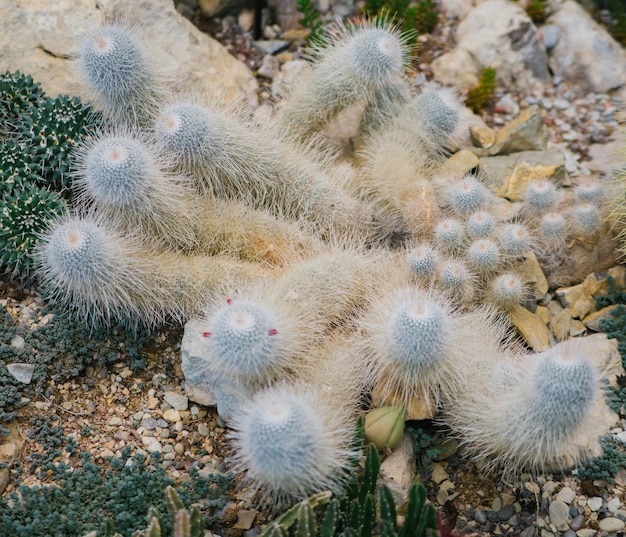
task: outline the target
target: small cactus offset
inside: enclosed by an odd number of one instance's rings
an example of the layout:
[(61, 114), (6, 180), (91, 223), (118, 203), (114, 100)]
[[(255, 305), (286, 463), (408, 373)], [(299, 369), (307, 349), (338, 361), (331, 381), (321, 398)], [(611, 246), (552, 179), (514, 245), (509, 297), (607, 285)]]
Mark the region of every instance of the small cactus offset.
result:
[(410, 49), (407, 43), (407, 37), (393, 29), (392, 25), (380, 19), (373, 19), (373, 22), (339, 28), (337, 35), (327, 41), (318, 49), (312, 52), (316, 61), (309, 75), (302, 79), (292, 91), (280, 112), (280, 120), (287, 130), (306, 139), (323, 129), (336, 115), (361, 99), (372, 100), (379, 92), (402, 83), (404, 78), (404, 71)]
[(117, 22), (110, 22), (92, 31), (82, 42), (78, 56), (79, 70), (91, 97), (101, 108), (105, 117), (119, 126), (134, 127), (149, 125), (153, 118), (160, 103), (169, 92), (166, 88), (165, 80), (160, 76), (163, 70), (156, 69), (141, 36), (138, 28), (128, 28)]

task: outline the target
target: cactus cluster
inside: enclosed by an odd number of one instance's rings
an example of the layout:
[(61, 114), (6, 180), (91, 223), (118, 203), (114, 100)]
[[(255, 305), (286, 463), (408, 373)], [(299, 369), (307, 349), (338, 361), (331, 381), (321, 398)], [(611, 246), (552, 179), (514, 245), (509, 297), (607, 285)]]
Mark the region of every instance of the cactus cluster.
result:
[[(300, 500), (322, 489), (346, 490), (345, 470), (356, 454), (350, 442), (350, 425), (368, 401), (378, 406), (403, 405), (411, 417), (424, 411), (428, 418), (440, 408), (460, 437), (476, 447), (474, 456), (494, 461), (492, 467), (537, 469), (561, 464), (566, 445), (585, 424), (591, 407), (600, 394), (595, 371), (576, 349), (529, 356), (509, 343), (508, 326), (495, 310), (508, 309), (526, 299), (525, 282), (515, 273), (521, 258), (533, 255), (544, 216), (560, 208), (560, 195), (548, 184), (533, 184), (519, 219), (503, 217), (490, 185), (479, 176), (439, 173), (447, 150), (463, 126), (460, 101), (452, 90), (428, 85), (416, 96), (404, 73), (409, 51), (407, 37), (379, 19), (340, 27), (314, 53), (311, 69), (298, 80), (278, 111), (262, 125), (234, 108), (179, 94), (150, 59), (141, 40), (126, 26), (109, 23), (87, 36), (78, 57), (90, 95), (102, 110), (102, 127), (80, 148), (74, 180), (79, 190), (77, 211), (63, 219), (46, 235), (39, 250), (39, 273), (48, 294), (93, 323), (118, 319), (130, 325), (198, 321), (202, 357), (194, 364), (205, 373), (220, 411), (233, 428), (234, 462), (261, 495), (287, 501)], [(581, 184), (565, 216), (568, 233), (593, 233), (601, 218), (594, 186)], [(329, 147), (327, 131), (343, 113), (358, 114), (354, 151), (334, 152)], [(519, 442), (513, 447), (506, 437), (514, 423)], [(499, 400), (514, 391), (515, 405)], [(518, 409), (524, 410), (515, 423), (509, 414)], [(485, 300), (494, 307), (476, 307)]]

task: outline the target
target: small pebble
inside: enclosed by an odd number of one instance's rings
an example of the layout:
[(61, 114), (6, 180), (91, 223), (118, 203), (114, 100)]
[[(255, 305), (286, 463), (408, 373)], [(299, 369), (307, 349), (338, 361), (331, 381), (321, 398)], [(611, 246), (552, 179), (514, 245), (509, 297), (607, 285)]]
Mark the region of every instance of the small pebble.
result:
[[(34, 373), (35, 367), (34, 365), (26, 363), (11, 363), (6, 365), (7, 371), (18, 381), (24, 384), (30, 384)], [(20, 336), (15, 336), (14, 340)], [(13, 339), (12, 342), (13, 345)]]
[(609, 517), (601, 520), (598, 523), (600, 530), (608, 532), (618, 532), (624, 529), (626, 525), (624, 521), (614, 517)]
[(551, 502), (549, 508), (549, 512), (550, 522), (558, 529), (559, 529), (567, 524), (569, 520), (569, 506), (562, 501), (556, 500)]
[(591, 511), (597, 511), (601, 508), (602, 504), (602, 498), (598, 497), (592, 497), (587, 499), (587, 506), (589, 507)]
[(569, 504), (574, 500), (575, 496), (575, 492), (569, 487), (564, 487), (556, 494), (556, 499), (563, 502), (567, 504)]
[(509, 504), (509, 505), (504, 506), (497, 512), (499, 520), (503, 522), (508, 521), (511, 516), (515, 513), (515, 509), (513, 504)]
[(575, 531), (579, 530), (582, 526), (585, 520), (583, 515), (581, 514), (572, 519), (572, 520), (569, 525), (571, 529)]
[(156, 438), (149, 436), (141, 436), (141, 440), (144, 446), (149, 453), (158, 452), (162, 452), (162, 446), (160, 442)]
[(189, 401), (187, 397), (176, 392), (171, 391), (164, 393), (164, 400), (174, 409), (180, 411), (187, 410)]
[(141, 427), (146, 430), (150, 431), (155, 429), (158, 425), (157, 420), (151, 417), (144, 417), (141, 421)]

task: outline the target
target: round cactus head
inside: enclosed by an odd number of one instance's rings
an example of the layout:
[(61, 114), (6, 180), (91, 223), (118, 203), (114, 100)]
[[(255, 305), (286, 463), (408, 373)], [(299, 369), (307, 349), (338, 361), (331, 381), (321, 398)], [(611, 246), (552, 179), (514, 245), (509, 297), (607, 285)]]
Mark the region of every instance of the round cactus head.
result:
[(474, 268), (480, 274), (492, 272), (499, 268), (501, 261), (501, 255), (498, 245), (493, 241), (489, 239), (478, 239), (471, 243), (466, 252), (466, 257), (470, 266)]
[(560, 437), (569, 437), (580, 426), (595, 400), (597, 396), (598, 374), (575, 343), (559, 345), (537, 356), (537, 363), (532, 375), (532, 381), (534, 388), (534, 396), (527, 401), (532, 407), (527, 414), (527, 426), (541, 430), (545, 434), (554, 434)]
[(417, 378), (425, 370), (439, 362), (445, 354), (450, 335), (450, 330), (445, 310), (441, 305), (425, 295), (415, 297), (415, 301), (401, 301), (389, 320), (388, 329), (390, 349), (389, 357), (393, 360), (393, 367), (407, 375)]
[(484, 209), (490, 198), (490, 193), (487, 187), (476, 178), (472, 176), (467, 176), (448, 186), (445, 191), (445, 197), (448, 204), (455, 213), (461, 216), (466, 216), (477, 211)]
[(351, 452), (348, 447), (349, 431), (345, 426), (343, 417), (322, 394), (311, 388), (301, 387), (279, 386), (258, 392), (241, 410), (235, 417), (232, 425), (235, 431), (232, 435), (236, 450), (235, 460), (238, 466), (247, 471), (252, 486), (277, 499), (303, 499), (314, 493), (328, 489), (338, 492), (342, 486), (342, 471), (347, 465)]
[(418, 95), (414, 98), (410, 105), (420, 123), (422, 129), (426, 131), (424, 134), (426, 138), (439, 145), (444, 144), (459, 127), (460, 121), (461, 101), (453, 89), (430, 84)]
[(208, 109), (198, 104), (184, 103), (176, 103), (162, 109), (155, 122), (154, 130), (156, 138), (165, 154), (188, 165), (200, 164), (205, 160), (207, 152), (211, 148), (210, 144), (215, 135), (212, 126), (212, 119)]
[(446, 290), (451, 292), (455, 292), (472, 285), (472, 273), (463, 262), (456, 260), (449, 260), (441, 263), (437, 276), (438, 283)]
[(606, 190), (603, 184), (598, 180), (590, 178), (584, 178), (573, 188), (576, 201), (584, 202), (583, 201), (595, 203), (600, 203), (603, 199), (606, 193)]
[(406, 58), (406, 47), (400, 37), (392, 31), (384, 28), (360, 28), (350, 36), (347, 47), (350, 52), (351, 64), (346, 66), (356, 71), (361, 79), (376, 87), (383, 87), (388, 84), (390, 80), (401, 75), (403, 70)]
[(420, 244), (410, 249), (407, 256), (408, 264), (412, 273), (419, 278), (427, 278), (434, 275), (437, 262), (437, 253), (433, 247), (427, 244)]
[(64, 285), (71, 289), (81, 289), (93, 286), (95, 280), (100, 278), (109, 271), (109, 250), (111, 242), (105, 230), (92, 221), (74, 218), (61, 223), (53, 229), (44, 246), (44, 252), (48, 274), (55, 278), (60, 285)]
[(495, 218), (491, 213), (484, 211), (476, 211), (469, 215), (467, 222), (467, 232), (469, 236), (476, 239), (489, 237), (493, 234), (495, 227)]
[(594, 204), (586, 201), (582, 201), (575, 204), (571, 207), (568, 214), (568, 218), (571, 230), (574, 234), (584, 237), (591, 237), (598, 233), (601, 227), (603, 221), (600, 209)]
[(565, 217), (561, 213), (555, 212), (549, 212), (542, 216), (538, 226), (538, 235), (541, 240), (549, 245), (564, 243), (567, 234), (567, 225)]
[(91, 145), (84, 156), (81, 182), (89, 196), (96, 200), (98, 204), (112, 208), (124, 208), (141, 203), (151, 185), (151, 175), (155, 166), (149, 151), (140, 141), (129, 136), (107, 136), (101, 138)]
[(434, 229), (433, 238), (436, 245), (444, 250), (451, 251), (459, 250), (464, 245), (465, 239), (465, 230), (463, 225), (459, 220), (447, 218), (438, 222)]
[(84, 79), (108, 117), (128, 125), (138, 125), (144, 123), (151, 117), (150, 108), (154, 103), (157, 87), (156, 78), (141, 40), (135, 32), (115, 24), (98, 27), (84, 39), (79, 54), (79, 63)]
[(518, 256), (528, 252), (532, 246), (531, 236), (526, 227), (521, 224), (506, 224), (500, 229), (499, 238), (500, 248), (503, 254), (511, 256)]
[(525, 300), (527, 293), (522, 280), (518, 275), (511, 273), (505, 273), (498, 276), (491, 281), (488, 287), (487, 292), (488, 299), (497, 306), (505, 310), (521, 303)]
[(544, 212), (553, 208), (558, 202), (559, 193), (556, 185), (547, 179), (541, 179), (530, 182), (528, 185), (525, 192), (524, 201), (527, 207), (534, 212)]
[(282, 355), (280, 351), (281, 339), (276, 320), (271, 311), (259, 303), (243, 300), (233, 301), (229, 299), (228, 303), (210, 318), (205, 335), (212, 365), (236, 378), (248, 381), (270, 381), (283, 364), (281, 363)]

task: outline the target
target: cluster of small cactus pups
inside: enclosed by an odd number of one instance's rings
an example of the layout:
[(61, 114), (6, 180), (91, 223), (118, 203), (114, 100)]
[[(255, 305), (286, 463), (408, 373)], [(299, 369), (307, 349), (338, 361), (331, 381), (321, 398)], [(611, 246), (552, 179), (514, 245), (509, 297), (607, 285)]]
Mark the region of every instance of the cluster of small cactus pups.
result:
[[(463, 128), (460, 103), (453, 90), (429, 84), (417, 96), (405, 73), (410, 51), (407, 38), (385, 22), (360, 22), (336, 28), (272, 118), (262, 124), (244, 110), (203, 96), (178, 95), (172, 76), (152, 56), (158, 43), (147, 41), (136, 28), (116, 20), (88, 34), (76, 57), (88, 98), (104, 117), (101, 129), (81, 149), (75, 178), (80, 204), (74, 214), (56, 223), (44, 238), (37, 257), (44, 290), (88, 322), (122, 321), (131, 326), (191, 321), (184, 336), (201, 341), (202, 357), (192, 365), (200, 369), (223, 417), (233, 429), (236, 465), (263, 496), (294, 501), (324, 489), (340, 492), (355, 449), (350, 440), (355, 417), (373, 400), (375, 406), (403, 405), (409, 418), (432, 417), (438, 410), (486, 469), (542, 469), (559, 465), (601, 394), (596, 371), (576, 348), (556, 348), (535, 356), (513, 344), (503, 312), (527, 299), (527, 287), (515, 270), (518, 262), (554, 235), (558, 218), (540, 214), (556, 207), (558, 196), (548, 184), (532, 184), (521, 220), (506, 220), (498, 211), (498, 198), (480, 177), (468, 174), (459, 178), (439, 173), (449, 145)], [(356, 110), (360, 118), (351, 150), (338, 152), (324, 136), (342, 114)], [(577, 191), (576, 233), (593, 233), (594, 200), (591, 187)], [(518, 442), (512, 447), (508, 435), (512, 429)]]

